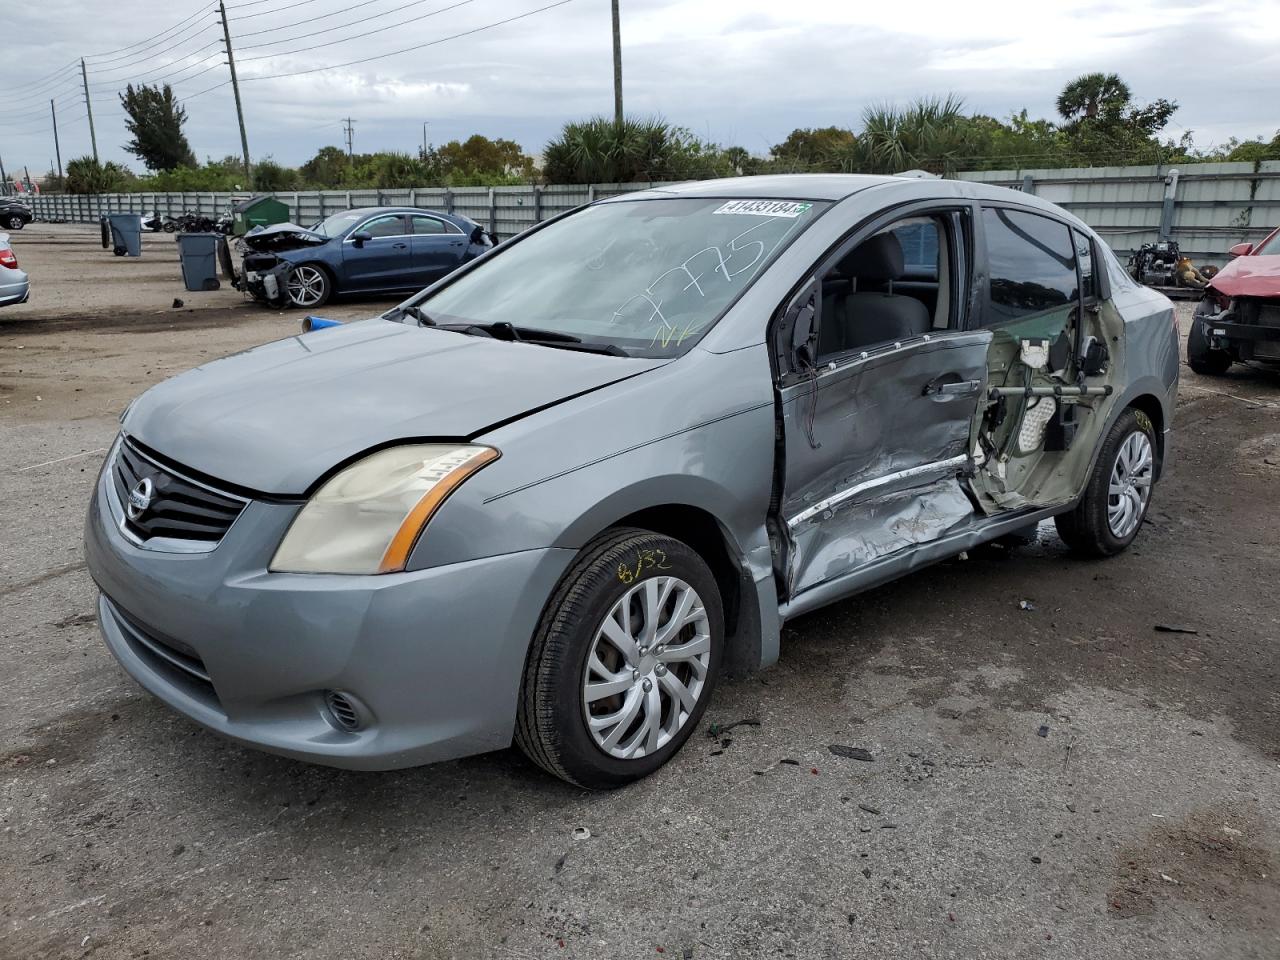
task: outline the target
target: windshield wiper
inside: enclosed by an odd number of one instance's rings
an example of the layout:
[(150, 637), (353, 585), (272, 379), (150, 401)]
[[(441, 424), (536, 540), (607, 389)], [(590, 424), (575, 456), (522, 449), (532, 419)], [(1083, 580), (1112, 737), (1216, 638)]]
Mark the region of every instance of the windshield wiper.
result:
[(510, 342), (524, 342), (543, 346), (616, 356), (630, 357), (629, 353), (613, 344), (585, 341), (580, 337), (559, 331), (514, 325), (504, 321), (488, 323), (434, 324), (440, 328), (472, 335), (482, 335)]
[(408, 317), (414, 320), (419, 327), (426, 326), (437, 326), (436, 321), (429, 316), (419, 307), (415, 305), (407, 306), (396, 308), (396, 312), (400, 318)]

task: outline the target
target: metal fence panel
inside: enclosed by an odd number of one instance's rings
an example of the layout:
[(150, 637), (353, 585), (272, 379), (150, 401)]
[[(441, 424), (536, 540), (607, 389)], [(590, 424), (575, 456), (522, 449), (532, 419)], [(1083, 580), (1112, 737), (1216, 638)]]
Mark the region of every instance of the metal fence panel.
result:
[[(1166, 192), (1175, 176), (1173, 204), (1167, 232), (1197, 264), (1224, 264), (1229, 246), (1242, 241), (1258, 241), (1280, 221), (1280, 162), (1192, 164), (1176, 171), (1166, 166), (1136, 166), (960, 172), (957, 178), (1024, 190), (1064, 207), (1096, 230), (1123, 258), (1143, 243), (1160, 239)], [(415, 206), (466, 216), (505, 239), (543, 221), (591, 201), (661, 186), (653, 183), (483, 187), (433, 187), (283, 192), (272, 195), (289, 205), (291, 220), (305, 226), (352, 207), (392, 205)], [(47, 195), (30, 198), (36, 217), (45, 220), (92, 222), (105, 213), (130, 212), (178, 216), (187, 211), (215, 218), (228, 212), (233, 199), (245, 194), (219, 193), (150, 193), (103, 195)]]

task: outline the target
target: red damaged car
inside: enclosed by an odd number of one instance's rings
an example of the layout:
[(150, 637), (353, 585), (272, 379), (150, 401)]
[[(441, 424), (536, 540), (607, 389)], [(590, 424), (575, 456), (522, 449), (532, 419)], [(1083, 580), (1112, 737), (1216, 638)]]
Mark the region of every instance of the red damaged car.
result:
[(1257, 361), (1280, 364), (1280, 227), (1257, 244), (1241, 243), (1229, 248), (1234, 259), (1210, 280), (1204, 298), (1196, 309), (1187, 344), (1187, 360), (1192, 370), (1200, 374), (1224, 375), (1233, 362)]

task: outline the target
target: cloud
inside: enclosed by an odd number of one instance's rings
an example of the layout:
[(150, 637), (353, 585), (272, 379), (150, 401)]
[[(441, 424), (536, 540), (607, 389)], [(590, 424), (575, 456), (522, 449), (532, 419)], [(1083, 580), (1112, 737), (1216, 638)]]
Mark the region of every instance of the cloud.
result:
[[(1056, 95), (1069, 78), (1094, 69), (1120, 73), (1142, 101), (1164, 96), (1181, 103), (1170, 136), (1191, 128), (1201, 144), (1269, 133), (1277, 123), (1269, 91), (1280, 87), (1280, 64), (1271, 53), (1280, 38), (1273, 0), (1191, 3), (1148, 0), (1033, 5), (1017, 0), (917, 0), (908, 7), (819, 0), (785, 6), (768, 0), (622, 0), (625, 96), (629, 113), (656, 113), (710, 138), (762, 152), (797, 126), (854, 125), (867, 105), (955, 92), (975, 111), (1002, 117), (1025, 107), (1034, 115), (1051, 116)], [(251, 152), (289, 163), (302, 162), (321, 146), (341, 142), (340, 117), (356, 119), (356, 150), (415, 149), (427, 120), (433, 142), (481, 133), (515, 139), (536, 153), (566, 120), (613, 110), (609, 5), (582, 0), (491, 30), (389, 58), (329, 71), (273, 80), (259, 78), (369, 57), (472, 29), (534, 8), (547, 0), (482, 0), (390, 31), (309, 51), (299, 49), (448, 6), (457, 0), (432, 0), (380, 18), (408, 0), (369, 0), (360, 25), (288, 43), (287, 38), (351, 21), (344, 0), (319, 1), (275, 14), (265, 4), (232, 13), (233, 37), (309, 18), (308, 24), (243, 40), (244, 45), (286, 39), (242, 57), (241, 75)], [(189, 14), (159, 0), (133, 0), (128, 18), (102, 18), (91, 0), (63, 0), (43, 16), (41, 30), (24, 37), (24, 57), (1, 62), (0, 146), (6, 165), (45, 170), (52, 151), (47, 98), (58, 99), (64, 160), (88, 152), (88, 130), (78, 89), (78, 57), (134, 44), (133, 50), (89, 60), (91, 82), (173, 73), (189, 113), (188, 136), (199, 157), (238, 153), (238, 129), (229, 85), (209, 89), (227, 78), (217, 47), (194, 52), (221, 34), (215, 18), (173, 34), (186, 40), (149, 46), (137, 43)], [(139, 164), (123, 152), (123, 117), (110, 86), (93, 88), (99, 147), (105, 158)], [(216, 66), (205, 75), (184, 79), (209, 64)]]

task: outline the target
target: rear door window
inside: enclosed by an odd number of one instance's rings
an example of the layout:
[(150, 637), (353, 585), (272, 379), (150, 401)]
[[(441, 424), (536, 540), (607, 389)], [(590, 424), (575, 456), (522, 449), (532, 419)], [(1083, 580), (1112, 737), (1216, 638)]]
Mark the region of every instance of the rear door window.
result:
[(1074, 243), (1070, 229), (1064, 224), (1038, 215), (1005, 208), (984, 208), (983, 216), (990, 280), (986, 326), (1032, 316), (1066, 306), (1077, 299), (1077, 280)]

